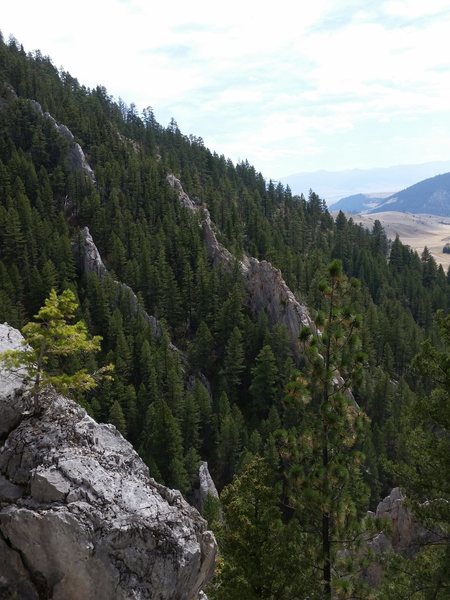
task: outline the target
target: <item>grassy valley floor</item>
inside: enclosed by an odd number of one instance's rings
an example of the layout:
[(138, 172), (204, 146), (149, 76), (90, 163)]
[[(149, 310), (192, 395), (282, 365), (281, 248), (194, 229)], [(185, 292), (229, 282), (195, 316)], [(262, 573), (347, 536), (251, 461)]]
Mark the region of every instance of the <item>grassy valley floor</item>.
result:
[(356, 223), (360, 223), (371, 229), (375, 220), (379, 220), (382, 224), (388, 237), (392, 239), (398, 234), (402, 242), (421, 254), (426, 245), (438, 264), (439, 262), (446, 271), (450, 266), (450, 254), (443, 253), (443, 248), (446, 243), (450, 241), (450, 217), (446, 217), (423, 214), (416, 214), (386, 211), (386, 212), (374, 214), (365, 214), (351, 215)]

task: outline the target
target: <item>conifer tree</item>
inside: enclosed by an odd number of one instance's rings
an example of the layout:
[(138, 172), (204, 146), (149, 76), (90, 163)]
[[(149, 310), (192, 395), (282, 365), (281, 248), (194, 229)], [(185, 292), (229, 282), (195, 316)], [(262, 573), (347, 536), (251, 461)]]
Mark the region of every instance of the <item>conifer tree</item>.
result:
[(213, 350), (214, 339), (207, 325), (204, 321), (201, 321), (197, 331), (195, 339), (189, 351), (189, 355), (192, 365), (196, 368), (206, 373), (208, 373), (214, 359)]
[(147, 411), (142, 443), (144, 456), (149, 467), (156, 466), (163, 482), (170, 487), (185, 491), (188, 483), (187, 475), (183, 460), (183, 453), (182, 436), (179, 425), (166, 402), (162, 400), (158, 400), (150, 405)]
[(360, 352), (357, 331), (361, 320), (347, 304), (352, 283), (343, 275), (341, 261), (335, 260), (329, 267), (327, 280), (319, 286), (323, 295), (323, 310), (316, 315), (314, 330), (306, 327), (299, 336), (304, 346), (305, 367), (288, 386), (286, 402), (289, 408), (298, 411), (299, 422), (295, 441), (290, 434), (280, 440), (281, 456), (285, 466), (289, 490), (289, 505), (293, 507), (301, 528), (312, 533), (311, 545), (316, 547), (316, 562), (321, 565), (322, 597), (329, 600), (343, 587), (348, 588), (351, 582), (340, 577), (336, 564), (337, 551), (358, 533), (358, 509), (365, 506), (367, 492), (361, 478), (362, 457), (357, 448), (358, 439), (364, 428), (365, 417), (352, 396), (350, 388), (361, 369), (363, 356)]
[(269, 345), (265, 345), (261, 350), (256, 359), (255, 367), (252, 370), (252, 383), (250, 387), (250, 391), (253, 397), (253, 409), (254, 415), (260, 419), (266, 417), (271, 406), (274, 402), (277, 390), (278, 378), (278, 372), (275, 357)]
[(401, 466), (394, 467), (414, 516), (425, 529), (424, 542), (411, 562), (398, 555), (391, 559), (385, 584), (381, 592), (384, 598), (408, 599), (413, 598), (444, 600), (450, 596), (450, 486), (449, 482), (450, 464), (450, 315), (439, 312), (435, 318), (440, 336), (440, 347), (427, 340), (414, 361), (416, 373), (422, 378), (423, 390), (416, 398), (407, 414), (408, 427), (404, 434), (407, 458)]
[(188, 392), (184, 401), (182, 409), (181, 428), (184, 446), (185, 449), (192, 448), (198, 450), (200, 442), (199, 437), (199, 422), (200, 424), (199, 408), (196, 402), (195, 396), (192, 392)]
[(115, 400), (110, 409), (108, 417), (108, 422), (112, 424), (119, 430), (121, 434), (125, 436), (127, 433), (127, 429), (126, 420), (121, 406), (117, 400)]
[(104, 369), (95, 374), (88, 373), (86, 369), (72, 370), (70, 360), (77, 356), (98, 351), (100, 347), (101, 337), (97, 336), (90, 338), (85, 323), (81, 320), (70, 325), (69, 321), (73, 321), (78, 307), (74, 294), (71, 290), (65, 290), (59, 297), (53, 288), (44, 305), (35, 316), (36, 322), (30, 322), (24, 326), (22, 331), (24, 335), (23, 349), (5, 351), (1, 356), (7, 367), (14, 368), (24, 366), (33, 383), (33, 391), (35, 395), (47, 385), (53, 385), (59, 392), (66, 393), (72, 390), (83, 391), (91, 389), (97, 385), (98, 378), (111, 368)]
[(237, 389), (240, 385), (242, 373), (245, 367), (244, 356), (244, 352), (241, 331), (236, 327), (234, 327), (227, 343), (225, 350), (224, 366), (222, 372), (225, 379), (225, 385), (231, 398), (235, 400)]
[(233, 410), (230, 405), (229, 400), (225, 392), (222, 392), (219, 401), (219, 410), (218, 415), (219, 427), (217, 437), (217, 456), (216, 460), (218, 475), (218, 483), (222, 485), (230, 482), (236, 468), (243, 443), (242, 416), (238, 408), (235, 405)]
[(224, 489), (221, 497), (224, 511), (223, 526), (219, 528), (218, 537), (222, 555), (218, 568), (218, 576), (210, 596), (214, 600), (288, 600), (306, 597), (308, 586), (305, 567), (302, 563), (301, 546), (301, 535), (292, 523), (283, 523), (278, 497), (278, 492), (267, 464), (261, 457), (250, 455), (242, 470), (233, 482)]

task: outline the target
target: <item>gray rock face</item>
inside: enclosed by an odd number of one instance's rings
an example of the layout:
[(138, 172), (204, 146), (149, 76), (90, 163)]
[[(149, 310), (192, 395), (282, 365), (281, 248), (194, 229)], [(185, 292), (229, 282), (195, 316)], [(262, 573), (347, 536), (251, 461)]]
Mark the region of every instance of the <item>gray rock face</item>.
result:
[[(211, 219), (210, 218), (209, 211), (205, 210), (205, 217), (202, 222), (202, 228), (205, 245), (206, 246), (209, 258), (215, 267), (220, 267), (230, 268), (235, 264), (236, 260), (233, 256), (218, 240), (214, 231)], [(248, 259), (244, 258), (243, 260), (238, 261), (241, 271), (246, 271)]]
[(95, 182), (95, 177), (93, 169), (91, 168), (81, 147), (78, 143), (74, 143), (70, 153), (71, 167), (74, 170), (80, 170), (93, 181)]
[(399, 488), (393, 488), (390, 494), (379, 503), (376, 510), (376, 517), (388, 518), (391, 524), (392, 529), (389, 538), (389, 545), (395, 551), (410, 557), (414, 555), (423, 543), (430, 540), (431, 533), (415, 520), (414, 516), (405, 504), (405, 497)]
[(90, 166), (84, 153), (80, 145), (74, 141), (74, 136), (68, 127), (63, 124), (58, 123), (54, 117), (48, 112), (44, 113), (40, 104), (34, 100), (29, 100), (35, 111), (50, 121), (58, 132), (69, 142), (69, 164), (71, 169), (75, 171), (81, 171), (95, 183), (95, 175), (93, 170)]
[(185, 207), (195, 211), (199, 208), (190, 198), (184, 191), (180, 181), (172, 174), (167, 175), (167, 180), (169, 184), (177, 193), (180, 201)]
[(207, 462), (204, 461), (200, 463), (198, 474), (199, 483), (198, 484), (198, 489), (195, 490), (193, 504), (203, 515), (205, 504), (209, 496), (219, 501), (219, 495), (217, 489), (209, 471)]
[(11, 102), (13, 102), (18, 99), (17, 95), (13, 87), (9, 83), (4, 82), (2, 87), (0, 89), (0, 109), (7, 105)]
[[(23, 413), (27, 410), (29, 403), (26, 399), (25, 393), (28, 388), (24, 380), (25, 376), (25, 372), (22, 368), (15, 371), (6, 371), (2, 369), (0, 364), (0, 375), (1, 379), (0, 390), (2, 397), (0, 416), (0, 439), (19, 423)], [(0, 325), (0, 353), (8, 350), (12, 350), (21, 348), (23, 338), (19, 331), (6, 324)]]
[[(23, 410), (26, 394), (20, 374), (15, 375), (14, 384), (3, 368), (0, 372), (0, 415), (8, 411), (8, 427), (3, 426), (0, 441), (0, 595), (7, 594), (26, 600), (49, 598), (56, 600), (108, 600), (113, 599), (196, 600), (202, 587), (212, 576), (216, 550), (214, 537), (197, 511), (186, 503), (179, 492), (162, 487), (150, 477), (147, 468), (130, 445), (113, 426), (97, 424), (74, 402), (47, 388), (27, 411)], [(0, 338), (3, 348), (20, 344), (20, 334), (0, 324)]]
[(248, 261), (248, 269), (244, 271), (247, 290), (249, 294), (251, 310), (257, 315), (262, 309), (266, 311), (270, 325), (283, 324), (288, 331), (294, 356), (298, 359), (300, 355), (298, 340), (301, 329), (306, 326), (312, 326), (307, 307), (299, 302), (284, 280), (280, 270), (275, 268), (269, 261), (260, 261), (251, 257)]
[(209, 495), (216, 499), (219, 499), (219, 495), (217, 489), (209, 471), (207, 462), (204, 461), (200, 464), (199, 469), (199, 473), (200, 491), (204, 501), (206, 500)]
[(100, 253), (97, 248), (89, 231), (88, 227), (84, 227), (80, 233), (80, 243), (79, 258), (83, 272), (88, 273), (95, 273), (98, 277), (102, 278), (107, 274), (107, 270), (102, 260)]
[[(270, 325), (272, 326), (278, 323), (285, 325), (290, 337), (292, 350), (297, 360), (301, 357), (298, 341), (299, 333), (304, 326), (311, 326), (312, 324), (307, 307), (299, 302), (284, 280), (280, 271), (267, 261), (261, 261), (252, 257), (245, 256), (238, 263), (242, 273), (248, 294), (250, 307), (253, 313), (258, 314), (262, 309), (266, 311)], [(214, 266), (221, 266), (229, 269), (235, 264), (236, 260), (230, 252), (219, 242), (215, 233), (208, 210), (195, 204), (184, 191), (180, 182), (174, 175), (167, 175), (167, 182), (177, 193), (180, 201), (184, 206), (196, 212), (202, 209), (202, 230), (208, 255)]]
[[(80, 267), (84, 273), (95, 273), (101, 278), (105, 277), (108, 273), (101, 257), (100, 253), (95, 244), (88, 228), (84, 227), (81, 231), (79, 236), (78, 245), (75, 249)], [(139, 302), (137, 297), (133, 290), (127, 285), (116, 280), (114, 282), (118, 295), (124, 293), (127, 298), (133, 314), (140, 313), (143, 318), (150, 326), (155, 337), (159, 339), (162, 334), (162, 329), (158, 320), (154, 316), (147, 313)], [(184, 362), (186, 360), (183, 353), (171, 342), (169, 345), (172, 351), (176, 352)]]
[[(369, 513), (372, 517), (387, 519), (389, 523), (389, 533), (382, 531), (367, 542), (367, 548), (371, 550), (375, 556), (380, 556), (387, 552), (395, 552), (410, 558), (417, 553), (422, 545), (435, 539), (435, 535), (415, 520), (414, 516), (405, 504), (405, 497), (399, 488), (393, 488), (390, 494), (378, 504), (375, 514)], [(378, 586), (381, 582), (383, 575), (383, 567), (375, 561), (368, 568), (365, 574), (366, 579), (372, 586)]]

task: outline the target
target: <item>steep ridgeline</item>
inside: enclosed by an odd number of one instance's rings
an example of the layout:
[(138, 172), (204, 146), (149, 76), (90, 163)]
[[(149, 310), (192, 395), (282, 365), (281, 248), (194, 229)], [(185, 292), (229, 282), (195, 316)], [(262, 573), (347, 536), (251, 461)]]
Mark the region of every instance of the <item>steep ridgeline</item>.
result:
[[(88, 227), (83, 227), (80, 232), (78, 239), (75, 243), (75, 250), (78, 257), (78, 261), (80, 268), (83, 273), (94, 273), (101, 279), (107, 276), (108, 272), (104, 264), (99, 251), (94, 242)], [(124, 294), (132, 310), (133, 314), (139, 313), (149, 325), (156, 339), (160, 338), (162, 334), (162, 328), (160, 323), (153, 315), (149, 315), (141, 305), (134, 291), (127, 285), (114, 279), (114, 284), (117, 289), (117, 295)], [(169, 342), (170, 349), (178, 354), (184, 360), (186, 360), (184, 354), (171, 342)]]
[[(170, 186), (177, 191), (179, 199), (183, 206), (195, 212), (201, 212), (203, 236), (208, 255), (214, 266), (231, 270), (237, 262), (241, 271), (248, 296), (248, 302), (251, 311), (256, 319), (260, 313), (265, 311), (270, 325), (282, 324), (286, 327), (289, 337), (292, 352), (298, 365), (302, 359), (302, 354), (299, 343), (299, 334), (303, 327), (314, 328), (314, 324), (308, 312), (308, 308), (299, 302), (284, 280), (281, 271), (273, 266), (270, 262), (245, 255), (238, 261), (217, 239), (209, 212), (206, 207), (197, 205), (185, 192), (180, 181), (172, 174), (168, 174), (167, 179)], [(349, 399), (357, 405), (351, 390), (347, 389), (345, 393)], [(335, 382), (336, 387), (341, 386), (343, 381), (341, 377), (337, 372)]]
[[(68, 159), (71, 170), (80, 172), (95, 183), (95, 174), (88, 162), (85, 153), (79, 144), (75, 142), (74, 136), (68, 127), (56, 121), (50, 113), (43, 111), (41, 105), (33, 100), (29, 100), (30, 104), (37, 113), (52, 123), (55, 129), (67, 142), (69, 146)], [(106, 277), (108, 272), (87, 226), (81, 229), (78, 239), (78, 243), (74, 243), (74, 248), (77, 255), (79, 267), (83, 273), (94, 273), (100, 278)], [(114, 280), (118, 295), (122, 293), (125, 295), (133, 313), (139, 313), (150, 326), (155, 338), (159, 339), (162, 334), (161, 324), (153, 315), (149, 315), (141, 306), (135, 293), (129, 286), (119, 281)], [(185, 361), (185, 356), (173, 343), (169, 342), (170, 349), (175, 352)], [(70, 197), (66, 196), (66, 210), (70, 215), (71, 201)], [(14, 90), (10, 87), (11, 98), (17, 100)]]
[[(201, 589), (212, 576), (216, 547), (214, 537), (199, 514), (184, 501), (180, 493), (156, 483), (149, 475), (148, 469), (131, 446), (113, 426), (96, 424), (76, 403), (48, 389), (35, 401), (29, 397), (23, 374), (0, 371), (0, 441), (0, 596), (30, 600), (45, 598), (70, 600), (151, 599), (197, 600)], [(22, 343), (20, 333), (6, 325), (0, 325), (0, 350), (17, 348)]]
[(73, 134), (68, 127), (63, 124), (57, 122), (49, 112), (44, 113), (40, 104), (34, 100), (30, 100), (30, 103), (41, 116), (43, 116), (51, 122), (56, 130), (58, 131), (69, 144), (69, 164), (72, 171), (80, 171), (92, 181), (95, 182), (95, 175), (87, 160), (84, 152), (80, 145), (76, 142)]
[[(256, 316), (262, 311), (266, 311), (270, 325), (281, 324), (285, 325), (289, 334), (291, 347), (295, 357), (299, 361), (300, 355), (298, 337), (302, 327), (312, 325), (307, 307), (299, 302), (284, 280), (280, 270), (276, 268), (269, 262), (244, 255), (242, 259), (237, 261), (244, 280), (245, 287), (248, 294), (248, 300), (251, 311)], [(193, 211), (201, 214), (204, 240), (208, 255), (214, 266), (221, 266), (231, 271), (237, 260), (218, 240), (207, 207), (197, 205), (185, 192), (180, 181), (171, 173), (167, 177), (167, 182), (178, 194), (179, 199), (183, 206)]]
[[(56, 130), (68, 144), (68, 163), (71, 171), (80, 172), (95, 184), (95, 174), (89, 163), (81, 146), (76, 142), (73, 134), (67, 126), (58, 122), (49, 112), (44, 112), (40, 104), (34, 100), (28, 100), (30, 105), (36, 113), (50, 122)], [(100, 278), (105, 277), (108, 273), (100, 254), (93, 240), (88, 227), (83, 227), (79, 233), (78, 243), (74, 243), (74, 248), (77, 255), (79, 267), (83, 273), (94, 273)], [(159, 339), (162, 334), (162, 329), (160, 324), (154, 316), (147, 313), (139, 303), (136, 294), (129, 286), (114, 279), (117, 290), (117, 295), (124, 294), (134, 314), (139, 313), (150, 326), (155, 338)], [(7, 98), (3, 103), (9, 103), (19, 100), (11, 86), (7, 86), (3, 93), (4, 97), (6, 93)], [(66, 195), (65, 202), (65, 209), (67, 216), (71, 218), (72, 199)], [(175, 352), (185, 361), (185, 356), (175, 345), (169, 342), (170, 349)]]
[[(88, 162), (85, 153), (79, 144), (75, 142), (74, 136), (68, 127), (63, 124), (57, 122), (51, 114), (43, 111), (41, 105), (34, 100), (29, 100), (30, 105), (38, 114), (51, 122), (55, 129), (69, 144), (68, 161), (71, 170), (81, 172), (95, 184), (95, 174)], [(90, 233), (88, 227), (83, 227), (80, 233), (78, 241), (74, 246), (82, 272), (87, 273), (94, 273), (100, 278), (105, 277), (108, 272)], [(115, 280), (118, 292), (123, 291), (127, 296), (135, 312), (139, 309), (138, 299), (130, 287)], [(146, 322), (148, 322), (155, 336), (159, 338), (162, 332), (160, 324), (155, 317), (142, 310), (142, 314)], [(9, 101), (13, 101), (18, 99), (13, 89), (8, 85)], [(71, 199), (66, 195), (66, 210), (70, 213)], [(177, 350), (172, 344), (172, 350)]]
[[(170, 328), (164, 328), (142, 298), (142, 289), (136, 288), (136, 282), (124, 279), (104, 245), (105, 264), (86, 223), (95, 229), (96, 219), (82, 218), (86, 199), (100, 199), (98, 188), (103, 165), (96, 163), (100, 177), (95, 176), (86, 156), (93, 157), (87, 148), (84, 152), (68, 128), (57, 121), (34, 100), (18, 98), (11, 86), (6, 85), (0, 98), (0, 115), (5, 136), (15, 140), (8, 155), (20, 156), (23, 163), (17, 167), (17, 173), (23, 176), (25, 184), (14, 174), (17, 189), (12, 190), (7, 176), (0, 208), (0, 222), (8, 222), (22, 252), (12, 251), (6, 243), (7, 235), (0, 243), (0, 281), (4, 284), (2, 276), (15, 262), (26, 286), (17, 285), (21, 297), (12, 295), (6, 303), (0, 289), (0, 318), (20, 327), (39, 307), (51, 288), (74, 287), (83, 303), (90, 328), (103, 337), (101, 362), (112, 362), (116, 368), (115, 386), (106, 385), (98, 389), (95, 397), (87, 399), (85, 406), (91, 415), (102, 421), (113, 422), (141, 453), (157, 479), (188, 494), (195, 491), (200, 478), (198, 474), (200, 459), (209, 457), (190, 454), (189, 477), (183, 463), (183, 452), (178, 423), (170, 413), (172, 429), (165, 427), (168, 437), (173, 434), (180, 461), (177, 473), (170, 471), (172, 455), (166, 460), (168, 440), (160, 440), (161, 453), (156, 465), (152, 462), (155, 451), (154, 436), (147, 434), (157, 420), (150, 414), (154, 409), (179, 411), (185, 395), (192, 393), (202, 397), (207, 407), (211, 405), (210, 384), (197, 365), (193, 376), (184, 352), (170, 341)], [(42, 167), (37, 169), (37, 156), (45, 157), (48, 172)], [(38, 169), (38, 184), (35, 176), (24, 177)], [(155, 287), (147, 276), (148, 288), (153, 292)], [(111, 411), (113, 405), (118, 412), (116, 421)], [(125, 139), (116, 134), (121, 146)], [(172, 403), (168, 410), (166, 399)], [(30, 150), (29, 139), (34, 141)], [(3, 202), (7, 207), (2, 214)], [(0, 164), (0, 169), (9, 170)]]
[[(68, 164), (71, 171), (80, 171), (93, 182), (95, 182), (95, 177), (94, 172), (90, 165), (82, 148), (75, 140), (74, 136), (70, 129), (65, 125), (59, 122), (47, 111), (44, 112), (40, 103), (33, 99), (29, 99), (28, 103), (37, 114), (51, 123), (54, 128), (63, 138), (67, 142), (68, 148)], [(17, 102), (19, 99), (15, 91), (10, 85), (5, 83), (0, 94), (0, 109), (12, 103)]]
[[(33, 100), (29, 100), (30, 104), (37, 113), (51, 122), (55, 129), (67, 142), (69, 146), (68, 157), (70, 169), (81, 173), (95, 183), (95, 174), (88, 162), (85, 154), (79, 143), (75, 142), (74, 136), (67, 126), (57, 122), (51, 114), (43, 111), (41, 105)], [(80, 230), (77, 242), (74, 242), (74, 249), (77, 256), (80, 269), (82, 273), (94, 273), (100, 278), (107, 276), (108, 272), (104, 264), (99, 251), (87, 226)], [(124, 294), (134, 314), (138, 313), (149, 325), (156, 339), (160, 338), (162, 334), (161, 324), (153, 315), (149, 315), (141, 305), (134, 291), (124, 283), (114, 280), (114, 284), (117, 289), (117, 295)], [(182, 361), (186, 361), (185, 355), (171, 342), (169, 342), (170, 349), (178, 354)], [(10, 100), (18, 100), (14, 90), (8, 86)], [(66, 209), (70, 217), (71, 201), (70, 197), (66, 196)]]
[[(75, 250), (81, 272), (86, 274), (93, 273), (101, 279), (108, 276), (108, 271), (104, 264), (99, 251), (94, 242), (87, 225), (79, 233), (77, 240), (74, 242)], [(156, 340), (160, 339), (163, 333), (162, 326), (156, 317), (147, 313), (145, 309), (139, 301), (134, 291), (126, 284), (114, 279), (113, 284), (117, 290), (117, 304), (122, 294), (125, 297), (133, 315), (139, 315), (149, 325)], [(185, 353), (169, 340), (168, 345), (169, 349), (179, 358), (183, 367), (185, 375), (189, 375), (189, 364)], [(202, 372), (198, 370), (197, 375), (200, 380), (206, 389), (210, 392), (210, 383)], [(190, 388), (193, 384), (192, 377), (187, 379), (186, 384)]]

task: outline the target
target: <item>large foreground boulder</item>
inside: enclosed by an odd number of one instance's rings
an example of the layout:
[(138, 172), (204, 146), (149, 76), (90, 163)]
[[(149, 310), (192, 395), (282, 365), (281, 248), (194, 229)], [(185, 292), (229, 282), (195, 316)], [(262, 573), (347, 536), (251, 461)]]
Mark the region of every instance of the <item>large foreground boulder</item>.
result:
[[(212, 576), (216, 550), (214, 537), (197, 511), (186, 503), (180, 493), (158, 484), (149, 475), (148, 469), (131, 446), (112, 425), (99, 425), (74, 402), (50, 389), (45, 390), (36, 401), (29, 397), (22, 373), (8, 373), (0, 368), (0, 598), (72, 600), (152, 599), (157, 600), (196, 600), (201, 589)], [(0, 325), (0, 351), (20, 345), (20, 334), (6, 325)]]

